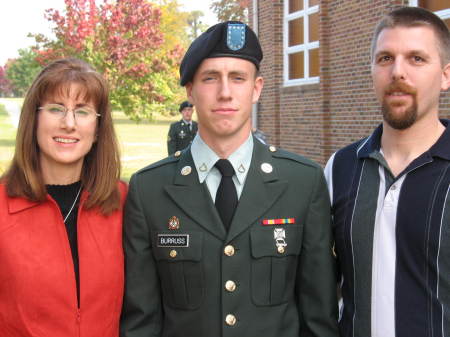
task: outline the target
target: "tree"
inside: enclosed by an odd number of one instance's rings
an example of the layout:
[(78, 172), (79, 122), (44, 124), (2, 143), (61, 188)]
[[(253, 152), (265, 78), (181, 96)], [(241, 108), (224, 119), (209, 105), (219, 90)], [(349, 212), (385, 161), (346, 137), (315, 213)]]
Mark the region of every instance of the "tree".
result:
[(174, 106), (173, 102), (180, 92), (176, 70), (184, 50), (181, 43), (174, 39), (170, 41), (170, 48), (164, 47), (165, 37), (161, 28), (163, 23), (162, 14), (167, 8), (162, 9), (156, 5), (145, 0), (110, 1), (104, 0), (100, 6), (96, 5), (95, 0), (65, 0), (66, 8), (64, 15), (53, 9), (47, 10), (46, 18), (53, 23), (56, 40), (51, 40), (39, 34), (34, 35), (39, 53), (38, 60), (43, 64), (60, 57), (74, 56), (85, 60), (91, 64), (107, 78), (111, 89), (111, 100), (114, 106), (122, 110), (133, 119), (138, 120), (142, 118), (150, 119), (155, 111), (166, 112), (166, 104), (170, 102)]
[(189, 25), (191, 31), (189, 35), (190, 39), (193, 40), (197, 38), (200, 34), (208, 28), (208, 26), (201, 21), (201, 17), (205, 16), (204, 15), (203, 11), (199, 11), (195, 10), (197, 11), (191, 11), (188, 15), (187, 21)]
[(248, 24), (248, 14), (249, 0), (216, 0), (211, 2), (210, 8), (217, 16), (218, 20), (222, 22), (223, 21), (233, 20), (234, 21), (240, 21)]
[(23, 97), (33, 81), (42, 68), (40, 64), (36, 60), (37, 53), (30, 48), (25, 49), (18, 49), (19, 57), (15, 59), (9, 59), (5, 67), (6, 77), (9, 82), (12, 92), (15, 97)]
[(6, 72), (5, 67), (0, 66), (0, 97), (8, 97), (12, 95), (12, 91), (9, 80), (8, 79), (6, 76)]

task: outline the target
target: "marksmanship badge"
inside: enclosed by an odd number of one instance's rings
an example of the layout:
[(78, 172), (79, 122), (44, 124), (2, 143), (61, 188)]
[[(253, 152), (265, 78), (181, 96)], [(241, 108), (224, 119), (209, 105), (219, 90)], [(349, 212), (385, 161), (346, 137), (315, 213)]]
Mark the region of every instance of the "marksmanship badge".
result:
[(282, 254), (285, 252), (285, 248), (287, 245), (286, 240), (285, 242), (286, 234), (285, 229), (281, 228), (274, 228), (274, 234), (275, 244), (279, 253)]

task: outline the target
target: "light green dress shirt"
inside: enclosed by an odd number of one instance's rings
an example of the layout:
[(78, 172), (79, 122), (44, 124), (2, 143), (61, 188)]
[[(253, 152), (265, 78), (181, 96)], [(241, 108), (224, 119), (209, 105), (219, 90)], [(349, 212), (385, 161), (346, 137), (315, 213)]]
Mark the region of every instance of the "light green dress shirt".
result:
[[(191, 152), (196, 169), (197, 170), (200, 183), (205, 181), (213, 201), (215, 201), (216, 193), (222, 177), (220, 172), (214, 165), (220, 158), (202, 139), (198, 133), (191, 144)], [(253, 149), (253, 136), (250, 134), (247, 140), (235, 151), (227, 158), (231, 163), (235, 171), (235, 175), (233, 177), (233, 181), (236, 187), (238, 198), (240, 198), (252, 157)]]

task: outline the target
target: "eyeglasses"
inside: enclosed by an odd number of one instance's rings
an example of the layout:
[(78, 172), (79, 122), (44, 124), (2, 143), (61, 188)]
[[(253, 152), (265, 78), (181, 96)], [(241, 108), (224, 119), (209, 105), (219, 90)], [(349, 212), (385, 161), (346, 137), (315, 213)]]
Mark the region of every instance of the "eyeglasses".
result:
[(39, 107), (38, 110), (42, 111), (53, 117), (58, 119), (62, 119), (66, 117), (68, 112), (72, 111), (74, 118), (77, 123), (83, 123), (90, 122), (101, 116), (93, 109), (87, 106), (85, 107), (76, 108), (71, 110), (67, 109), (65, 106), (58, 104), (47, 104), (42, 107)]

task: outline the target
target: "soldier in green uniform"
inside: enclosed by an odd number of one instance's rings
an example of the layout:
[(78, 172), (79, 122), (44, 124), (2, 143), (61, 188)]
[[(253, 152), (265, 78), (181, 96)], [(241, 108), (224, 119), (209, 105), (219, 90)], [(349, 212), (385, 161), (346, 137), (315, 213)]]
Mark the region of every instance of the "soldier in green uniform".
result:
[(337, 307), (334, 262), (331, 251), (330, 204), (322, 169), (309, 159), (260, 143), (251, 134), (251, 106), (258, 100), (264, 83), (258, 68), (263, 55), (257, 37), (249, 27), (239, 22), (225, 22), (213, 26), (195, 40), (187, 51), (180, 68), (181, 85), (185, 86), (189, 99), (196, 107), (200, 130), (190, 147), (135, 173), (131, 178), (124, 222), (124, 244), (126, 259), (126, 284), (120, 337), (337, 337)]
[(192, 120), (193, 109), (193, 105), (188, 101), (184, 101), (180, 106), (179, 110), (182, 115), (182, 120), (172, 123), (169, 130), (167, 143), (168, 147), (168, 153), (169, 155), (173, 154), (177, 151), (182, 150), (189, 146), (194, 138), (196, 134), (198, 129), (197, 122)]

